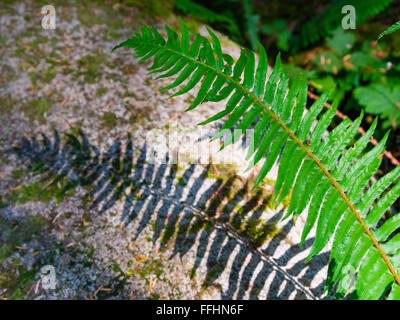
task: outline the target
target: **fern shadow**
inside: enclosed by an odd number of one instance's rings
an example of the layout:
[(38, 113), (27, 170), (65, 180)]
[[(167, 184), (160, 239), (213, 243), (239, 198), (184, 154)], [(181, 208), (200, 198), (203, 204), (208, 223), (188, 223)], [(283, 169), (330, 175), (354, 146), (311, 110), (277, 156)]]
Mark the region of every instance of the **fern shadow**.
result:
[[(322, 295), (323, 283), (312, 289), (310, 284), (321, 268), (303, 264), (297, 256), (312, 245), (312, 239), (307, 240), (302, 249), (295, 244), (277, 257), (276, 252), (282, 252), (282, 243), (294, 225), (289, 220), (281, 230), (274, 227), (284, 214), (282, 209), (267, 220), (261, 217), (268, 208), (270, 200), (261, 192), (250, 193), (249, 183), (241, 181), (238, 176), (231, 176), (226, 179), (209, 179), (211, 166), (190, 165), (185, 170), (169, 162), (169, 155), (165, 154), (165, 162), (156, 165), (150, 161), (146, 143), (139, 150), (139, 154), (135, 158), (135, 147), (131, 136), (124, 142), (118, 137), (107, 150), (102, 152), (90, 142), (83, 132), (76, 134), (65, 134), (65, 143), (61, 142), (60, 134), (55, 130), (53, 139), (42, 134), (40, 139), (23, 137), (20, 143), (7, 151), (17, 155), (33, 172), (42, 175), (42, 182), (47, 186), (63, 181), (62, 193), (81, 186), (86, 192), (81, 200), (90, 203), (90, 212), (101, 214), (111, 209), (120, 200), (123, 204), (120, 220), (126, 226), (135, 223), (135, 241), (151, 223), (153, 228), (152, 243), (160, 243), (161, 249), (170, 249), (170, 260), (177, 256), (181, 259), (191, 250), (195, 252), (193, 266), (190, 273), (193, 278), (199, 268), (205, 268), (204, 289), (214, 285), (220, 291), (222, 299), (257, 299), (263, 290), (267, 292), (266, 299), (286, 299), (293, 296), (300, 299), (313, 299)], [(321, 259), (321, 266), (328, 260), (327, 252), (314, 259)], [(289, 269), (288, 264), (293, 260), (297, 260)]]

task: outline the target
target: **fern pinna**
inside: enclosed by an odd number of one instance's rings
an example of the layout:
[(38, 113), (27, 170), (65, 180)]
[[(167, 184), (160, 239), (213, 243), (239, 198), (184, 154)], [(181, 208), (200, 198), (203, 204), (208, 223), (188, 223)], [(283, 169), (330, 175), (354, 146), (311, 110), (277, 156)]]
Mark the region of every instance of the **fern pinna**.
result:
[(397, 22), (384, 31), (379, 35), (378, 39), (380, 39), (385, 36), (397, 31), (400, 30), (400, 21)]
[[(257, 66), (254, 52), (243, 48), (236, 63), (231, 56), (222, 52), (220, 43), (216, 35), (208, 29), (212, 41), (194, 32), (190, 42), (190, 33), (182, 21), (182, 37), (166, 25), (167, 40), (163, 38), (155, 28), (142, 27), (142, 32), (113, 48), (126, 47), (135, 49), (137, 58), (142, 62), (154, 57), (150, 73), (162, 73), (158, 78), (170, 77), (179, 74), (174, 81), (163, 90), (171, 89), (185, 83), (173, 96), (181, 95), (194, 88), (197, 83), (201, 84), (193, 102), (187, 110), (193, 109), (205, 101), (221, 101), (228, 98), (224, 109), (200, 124), (209, 123), (229, 116), (217, 136), (236, 125), (243, 132), (254, 124), (253, 147), (249, 147), (247, 158), (252, 160), (250, 167), (265, 158), (255, 185), (262, 181), (281, 153), (274, 197), (279, 203), (291, 190), (292, 194), (287, 216), (299, 216), (308, 206), (308, 212), (301, 240), (301, 245), (312, 228), (316, 223), (316, 236), (307, 261), (319, 253), (334, 235), (330, 258), (326, 288), (331, 292), (335, 290), (338, 298), (376, 299), (381, 298), (400, 299), (400, 281), (396, 270), (400, 265), (399, 234), (392, 236), (400, 225), (400, 215), (395, 215), (382, 223), (384, 213), (400, 195), (400, 166), (386, 175), (366, 190), (367, 185), (380, 165), (388, 134), (373, 148), (363, 154), (377, 124), (376, 119), (366, 134), (354, 142), (362, 115), (352, 123), (348, 118), (343, 121), (326, 136), (324, 135), (334, 116), (339, 100), (333, 99), (332, 107), (325, 112), (323, 106), (332, 96), (333, 92), (324, 93), (310, 108), (306, 109), (307, 97), (307, 80), (299, 77), (291, 83), (283, 70), (279, 54), (271, 75), (267, 77), (267, 58), (264, 47), (259, 43), (259, 60)], [(222, 148), (240, 138), (235, 135), (223, 144)], [(350, 288), (350, 280), (355, 278), (355, 284)], [(313, 127), (313, 122), (318, 118), (317, 124)]]

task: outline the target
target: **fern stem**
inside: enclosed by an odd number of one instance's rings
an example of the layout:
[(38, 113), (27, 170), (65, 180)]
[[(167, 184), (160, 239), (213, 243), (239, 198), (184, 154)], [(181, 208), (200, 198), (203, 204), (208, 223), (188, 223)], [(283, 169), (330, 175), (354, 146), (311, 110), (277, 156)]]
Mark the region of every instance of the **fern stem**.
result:
[[(320, 161), (313, 154), (282, 121), (279, 117), (248, 89), (245, 88), (242, 84), (223, 72), (216, 69), (207, 64), (197, 60), (183, 53), (170, 48), (162, 47), (163, 49), (184, 57), (188, 60), (194, 63), (202, 66), (227, 79), (226, 80), (235, 84), (239, 88), (259, 106), (269, 113), (270, 115), (282, 128), (303, 150), (316, 164), (322, 171), (332, 185), (339, 193), (355, 216), (357, 220), (361, 225), (377, 250), (378, 250), (381, 256), (398, 285), (400, 285), (400, 279), (390, 261), (369, 229), (354, 206), (347, 197), (346, 195), (334, 178), (330, 174)], [(154, 46), (154, 42), (150, 44)]]

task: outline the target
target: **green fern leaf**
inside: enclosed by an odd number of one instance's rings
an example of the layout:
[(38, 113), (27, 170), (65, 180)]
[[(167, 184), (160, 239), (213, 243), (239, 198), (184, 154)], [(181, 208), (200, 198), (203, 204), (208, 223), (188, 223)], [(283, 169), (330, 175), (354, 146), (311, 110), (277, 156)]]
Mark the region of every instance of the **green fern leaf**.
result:
[[(259, 44), (260, 57), (256, 66), (254, 53), (243, 49), (236, 63), (228, 55), (223, 53), (217, 36), (209, 29), (211, 41), (195, 33), (192, 44), (188, 44), (188, 31), (183, 23), (183, 33), (181, 37), (166, 26), (167, 41), (161, 38), (156, 31), (145, 27), (133, 37), (114, 48), (125, 46), (135, 49), (137, 57), (143, 60), (153, 56), (155, 68), (150, 72), (161, 71), (163, 77), (178, 75), (173, 83), (165, 88), (170, 89), (188, 82), (174, 95), (185, 93), (198, 84), (199, 88), (192, 104), (187, 110), (194, 109), (205, 101), (226, 101), (224, 109), (202, 123), (209, 123), (229, 116), (215, 138), (219, 138), (235, 126), (240, 132), (236, 131), (227, 138), (221, 148), (233, 143), (253, 124), (255, 128), (247, 156), (250, 161), (249, 168), (263, 161), (255, 186), (263, 180), (282, 153), (274, 198), (280, 201), (293, 189), (287, 216), (308, 212), (301, 239), (301, 245), (311, 230), (316, 225), (316, 236), (307, 261), (319, 253), (333, 237), (326, 288), (330, 290), (339, 282), (337, 297), (341, 298), (350, 293), (349, 297), (365, 299), (375, 299), (387, 296), (392, 299), (398, 298), (400, 281), (397, 270), (400, 266), (400, 246), (396, 237), (389, 238), (400, 226), (400, 216), (396, 215), (378, 226), (386, 211), (400, 195), (399, 167), (392, 171), (368, 188), (369, 183), (379, 167), (388, 134), (373, 149), (364, 152), (377, 124), (376, 119), (365, 135), (358, 138), (358, 128), (363, 118), (363, 114), (353, 122), (346, 118), (329, 133), (325, 133), (332, 120), (341, 98), (334, 90), (325, 93), (307, 109), (307, 80), (303, 77), (290, 84), (278, 55), (273, 71), (267, 80), (267, 57), (263, 47)], [(345, 278), (349, 268), (355, 272), (355, 286), (347, 289)], [(333, 106), (325, 112), (322, 106), (334, 96)]]
[(378, 39), (380, 39), (385, 36), (394, 32), (400, 29), (400, 21), (397, 22), (383, 32), (378, 36)]

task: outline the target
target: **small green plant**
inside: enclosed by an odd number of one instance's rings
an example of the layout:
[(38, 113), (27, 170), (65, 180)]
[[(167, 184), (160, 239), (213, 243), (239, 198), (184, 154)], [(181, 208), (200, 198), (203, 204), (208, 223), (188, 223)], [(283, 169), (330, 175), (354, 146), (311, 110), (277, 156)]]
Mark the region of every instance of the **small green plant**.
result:
[(372, 46), (370, 41), (364, 41), (360, 42), (356, 41), (355, 35), (350, 31), (345, 31), (340, 28), (333, 32), (332, 36), (326, 39), (327, 50), (319, 53), (312, 60), (313, 69), (307, 73), (311, 83), (318, 91), (322, 92), (337, 86), (344, 94), (348, 93), (354, 97), (342, 108), (345, 110), (357, 108), (365, 110), (367, 114), (379, 115), (383, 118), (382, 127), (386, 128), (390, 127), (397, 128), (400, 118), (400, 109), (399, 107), (400, 99), (397, 86), (399, 72), (391, 61), (397, 60), (387, 49), (386, 44)]
[[(173, 89), (187, 81), (173, 96), (184, 94), (192, 89), (199, 83), (200, 87), (187, 111), (194, 109), (205, 101), (219, 102), (227, 98), (226, 107), (215, 115), (199, 124), (203, 125), (229, 116), (214, 139), (218, 138), (238, 123), (237, 129), (245, 132), (254, 122), (254, 148), (248, 148), (247, 159), (252, 160), (248, 168), (265, 159), (254, 187), (261, 182), (281, 154), (274, 196), (279, 204), (292, 189), (291, 199), (286, 217), (299, 215), (308, 207), (308, 212), (301, 239), (301, 246), (314, 225), (316, 229), (315, 240), (306, 261), (318, 254), (334, 235), (326, 285), (330, 293), (343, 276), (347, 265), (357, 270), (354, 287), (339, 286), (336, 292), (336, 298), (376, 299), (383, 298), (400, 299), (400, 279), (397, 271), (400, 266), (399, 234), (393, 235), (400, 225), (400, 214), (383, 221), (383, 216), (400, 194), (400, 165), (368, 188), (368, 184), (381, 164), (388, 133), (377, 145), (367, 152), (365, 150), (377, 124), (376, 119), (365, 135), (360, 138), (356, 137), (363, 114), (352, 123), (348, 118), (344, 120), (326, 136), (324, 136), (336, 112), (338, 101), (335, 97), (332, 107), (322, 114), (323, 106), (334, 94), (333, 90), (323, 93), (320, 98), (307, 109), (307, 81), (305, 77), (294, 79), (290, 84), (278, 54), (272, 74), (267, 78), (267, 56), (264, 47), (259, 43), (259, 61), (256, 65), (253, 51), (243, 49), (237, 61), (222, 51), (218, 37), (208, 28), (211, 40), (193, 32), (194, 40), (190, 43), (190, 32), (182, 21), (182, 37), (166, 25), (167, 41), (163, 38), (155, 28), (142, 27), (142, 32), (116, 46), (114, 50), (121, 47), (133, 48), (140, 63), (154, 57), (150, 73), (162, 73), (158, 78), (166, 78), (179, 74), (173, 82), (162, 90)], [(240, 138), (235, 134), (231, 139), (224, 140), (223, 148)], [(316, 126), (311, 126), (318, 119)]]

